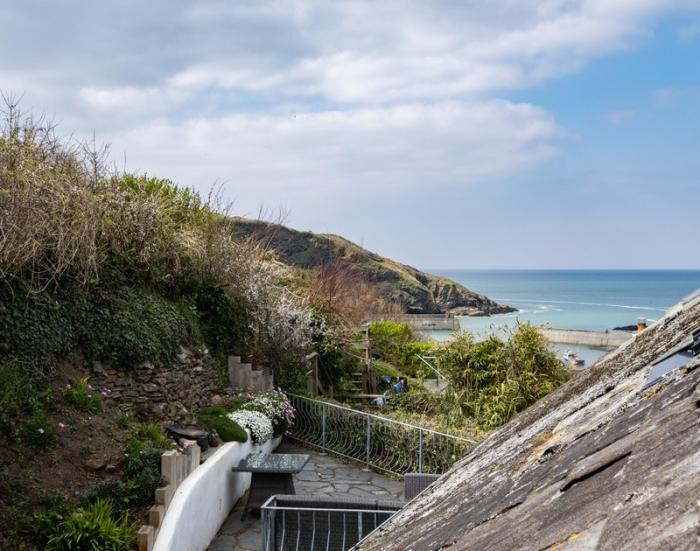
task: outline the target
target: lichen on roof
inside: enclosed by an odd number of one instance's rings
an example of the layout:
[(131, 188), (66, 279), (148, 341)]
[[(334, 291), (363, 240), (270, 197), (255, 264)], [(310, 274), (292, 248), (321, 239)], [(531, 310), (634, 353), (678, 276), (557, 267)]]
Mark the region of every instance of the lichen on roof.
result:
[(667, 312), (664, 318), (490, 435), (430, 488), (359, 545), (358, 550), (507, 549), (700, 549), (700, 358), (695, 358), (646, 390), (642, 389), (653, 362), (678, 346), (700, 327), (700, 294), (696, 293)]

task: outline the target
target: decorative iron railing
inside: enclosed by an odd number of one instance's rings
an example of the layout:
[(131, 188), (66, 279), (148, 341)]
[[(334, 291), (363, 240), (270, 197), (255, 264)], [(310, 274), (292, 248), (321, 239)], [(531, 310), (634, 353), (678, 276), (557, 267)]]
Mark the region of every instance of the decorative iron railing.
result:
[(296, 410), (296, 421), (291, 430), (291, 437), (329, 452), (360, 461), (373, 468), (398, 475), (409, 473), (423, 473), (442, 474), (466, 454), (475, 441), (439, 432), (335, 404), (296, 395), (289, 395), (292, 404)]

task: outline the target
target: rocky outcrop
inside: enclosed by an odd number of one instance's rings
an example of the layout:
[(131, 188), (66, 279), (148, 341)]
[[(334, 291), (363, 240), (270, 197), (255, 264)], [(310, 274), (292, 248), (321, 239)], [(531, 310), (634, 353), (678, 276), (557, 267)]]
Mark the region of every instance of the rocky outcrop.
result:
[(509, 306), (501, 305), (485, 296), (473, 292), (459, 284), (445, 278), (429, 275), (427, 286), (434, 298), (435, 302), (443, 312), (448, 312), (456, 315), (479, 316), (485, 316), (516, 311), (516, 309)]
[(339, 236), (298, 231), (284, 226), (236, 218), (231, 226), (237, 236), (260, 241), (275, 251), (282, 262), (303, 269), (314, 269), (331, 264), (343, 267), (371, 286), (388, 304), (396, 305), (407, 314), (436, 314), (452, 312), (461, 315), (488, 315), (516, 311), (511, 307), (498, 304), (485, 296), (474, 292), (451, 280), (423, 272), (417, 269), (381, 256), (365, 249)]

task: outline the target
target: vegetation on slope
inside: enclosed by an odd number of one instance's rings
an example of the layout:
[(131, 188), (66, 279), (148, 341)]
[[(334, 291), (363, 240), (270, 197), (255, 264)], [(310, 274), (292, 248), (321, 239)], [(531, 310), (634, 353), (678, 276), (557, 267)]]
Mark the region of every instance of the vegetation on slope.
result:
[[(166, 180), (113, 172), (107, 169), (105, 152), (58, 139), (45, 121), (26, 116), (11, 101), (0, 130), (0, 410), (0, 429), (9, 441), (0, 454), (0, 471), (3, 481), (0, 496), (0, 548), (30, 547), (31, 512), (50, 504), (48, 490), (83, 491), (101, 480), (84, 463), (92, 457), (94, 446), (108, 454), (121, 455), (125, 439), (117, 407), (103, 407), (78, 379), (89, 377), (94, 360), (122, 369), (126, 377), (137, 365), (148, 362), (167, 366), (182, 345), (208, 349), (223, 375), (226, 355), (240, 355), (273, 369), (280, 384), (295, 384), (303, 374), (303, 359), (323, 325), (313, 322), (313, 314), (284, 266), (275, 262), (260, 245), (234, 237), (226, 210), (214, 196), (205, 199)], [(152, 496), (154, 479), (129, 480), (128, 466), (114, 466), (127, 477), (129, 505), (139, 507), (131, 491)], [(112, 505), (120, 500), (115, 486)], [(36, 455), (37, 449), (46, 454), (42, 462)], [(97, 507), (101, 519), (108, 509)], [(60, 385), (73, 384), (69, 392)]]
[(375, 295), (381, 298), (385, 310), (394, 307), (397, 312), (430, 314), (447, 312), (457, 309), (465, 313), (485, 315), (513, 311), (510, 307), (499, 305), (486, 297), (478, 294), (451, 280), (426, 273), (371, 252), (337, 235), (297, 231), (280, 225), (237, 218), (235, 225), (236, 233), (244, 238), (265, 242), (284, 262), (308, 270), (317, 270), (330, 265), (335, 265), (350, 273), (351, 277), (368, 285)]
[(561, 362), (541, 334), (530, 323), (520, 324), (504, 339), (494, 335), (478, 342), (468, 331), (456, 333), (451, 341), (443, 343), (428, 343), (416, 341), (409, 327), (405, 324), (383, 321), (370, 325), (374, 355), (380, 357), (375, 362), (382, 371), (392, 375), (419, 378), (434, 378), (434, 374), (418, 360), (417, 355), (430, 356), (436, 368), (451, 384), (439, 394), (422, 390), (415, 380), (410, 393), (392, 396), (389, 402), (394, 413), (405, 418), (410, 417), (451, 432), (481, 432), (500, 426), (571, 378), (571, 370)]

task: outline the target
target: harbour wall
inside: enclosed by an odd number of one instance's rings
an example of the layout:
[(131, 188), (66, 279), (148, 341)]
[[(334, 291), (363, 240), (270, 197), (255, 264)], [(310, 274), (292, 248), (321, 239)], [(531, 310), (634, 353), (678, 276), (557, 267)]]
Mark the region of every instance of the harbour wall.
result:
[(549, 342), (557, 344), (565, 344), (580, 345), (598, 347), (611, 349), (616, 348), (632, 338), (634, 334), (623, 331), (594, 331), (574, 330), (547, 328), (540, 328), (541, 333)]
[(458, 331), (460, 328), (457, 318), (448, 314), (418, 314), (396, 316), (394, 320), (407, 323), (410, 327), (416, 331), (435, 331), (439, 330), (452, 331)]

